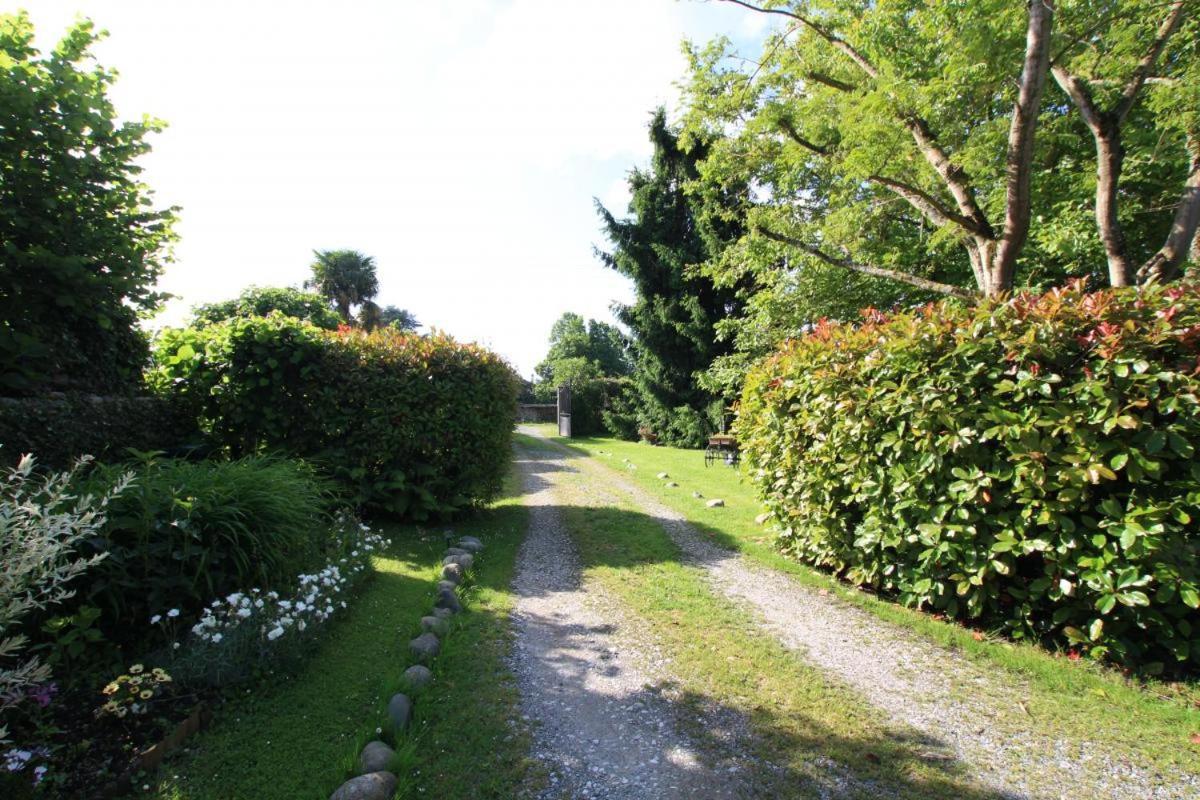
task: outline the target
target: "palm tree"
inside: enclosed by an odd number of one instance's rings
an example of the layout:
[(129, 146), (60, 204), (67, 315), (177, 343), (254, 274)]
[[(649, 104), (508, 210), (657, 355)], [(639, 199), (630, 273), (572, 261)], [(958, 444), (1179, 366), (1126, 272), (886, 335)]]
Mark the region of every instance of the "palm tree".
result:
[(314, 251), (315, 261), (311, 264), (312, 278), (305, 283), (305, 287), (316, 291), (327, 299), (346, 323), (352, 322), (351, 307), (371, 300), (378, 292), (378, 282), (375, 263), (373, 258), (352, 250), (328, 250), (324, 251)]

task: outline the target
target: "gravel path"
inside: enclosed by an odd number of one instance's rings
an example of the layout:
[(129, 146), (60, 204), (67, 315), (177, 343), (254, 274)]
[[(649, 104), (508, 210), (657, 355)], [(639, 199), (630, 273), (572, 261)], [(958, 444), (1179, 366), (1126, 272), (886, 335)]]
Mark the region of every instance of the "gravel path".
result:
[(642, 635), (630, 630), (618, 609), (594, 587), (581, 586), (578, 561), (556, 506), (564, 505), (558, 484), (569, 469), (558, 459), (541, 459), (542, 454), (522, 451), (516, 461), (523, 480), (524, 501), (530, 508), (530, 529), (518, 555), (514, 585), (518, 598), (513, 616), (517, 638), (511, 664), (520, 689), (522, 716), (534, 723), (534, 757), (546, 765), (551, 777), (540, 798), (728, 798), (742, 796), (735, 775), (705, 765), (696, 748), (675, 730), (670, 700), (657, 687), (665, 683), (664, 661)]
[(1177, 800), (1200, 797), (1200, 778), (1194, 775), (1165, 775), (1130, 764), (1124, 754), (1087, 742), (1059, 740), (1038, 732), (1035, 720), (1024, 711), (1027, 692), (1012, 676), (993, 677), (974, 663), (834, 597), (796, 583), (784, 574), (762, 567), (705, 539), (681, 514), (665, 506), (620, 473), (592, 459), (574, 458), (585, 482), (605, 485), (626, 495), (645, 513), (656, 517), (690, 562), (704, 569), (714, 590), (744, 605), (759, 625), (826, 673), (853, 687), (870, 703), (924, 736), (929, 752), (962, 761), (978, 785), (989, 787), (1005, 798), (1115, 798)]

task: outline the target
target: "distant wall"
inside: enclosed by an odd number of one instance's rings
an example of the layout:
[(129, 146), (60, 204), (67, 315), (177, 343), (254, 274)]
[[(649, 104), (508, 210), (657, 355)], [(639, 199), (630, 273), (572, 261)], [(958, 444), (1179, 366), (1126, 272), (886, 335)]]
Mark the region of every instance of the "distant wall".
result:
[(519, 404), (517, 418), (518, 422), (543, 422), (554, 423), (557, 419), (557, 408), (556, 404)]
[(53, 393), (37, 397), (0, 399), (0, 465), (14, 465), (24, 453), (32, 453), (41, 465), (61, 469), (80, 455), (93, 455), (99, 460), (119, 460), (128, 457), (127, 449), (173, 451), (200, 438), (194, 421), (177, 403), (159, 397), (115, 396)]

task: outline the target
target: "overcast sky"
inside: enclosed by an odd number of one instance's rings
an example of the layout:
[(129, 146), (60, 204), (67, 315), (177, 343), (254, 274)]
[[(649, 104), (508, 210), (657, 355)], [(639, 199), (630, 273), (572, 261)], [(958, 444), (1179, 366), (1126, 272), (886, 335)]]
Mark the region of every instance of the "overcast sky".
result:
[(179, 323), (193, 304), (232, 297), (248, 285), (299, 285), (315, 249), (351, 248), (375, 257), (382, 288), (377, 302), (408, 308), (422, 323), (498, 350), (527, 377), (545, 352), (549, 327), (565, 310), (611, 322), (610, 304), (633, 298), (628, 281), (597, 263), (591, 247), (603, 243), (591, 198), (624, 213), (626, 171), (650, 158), (645, 126), (655, 105), (678, 111), (677, 83), (686, 70), (680, 42), (725, 34), (752, 51), (768, 19), (723, 3), (667, 0), (416, 0), (314, 2), (122, 0), (0, 0), (3, 11), (28, 8), (36, 26), (39, 47), (46, 52), (79, 14), (110, 33), (95, 51), (99, 62), (121, 73), (112, 96), (123, 118), (150, 114), (169, 123), (167, 131), (154, 137), (144, 176), (160, 204), (182, 206), (178, 246), (160, 287), (176, 296), (159, 321)]

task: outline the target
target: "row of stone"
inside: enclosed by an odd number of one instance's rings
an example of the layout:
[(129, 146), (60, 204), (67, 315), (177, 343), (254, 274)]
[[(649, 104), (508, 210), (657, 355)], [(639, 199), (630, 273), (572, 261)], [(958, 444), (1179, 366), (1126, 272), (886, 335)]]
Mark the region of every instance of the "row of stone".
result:
[[(448, 548), (442, 562), (442, 579), (438, 581), (433, 611), (420, 619), (421, 634), (409, 642), (409, 651), (418, 663), (407, 668), (403, 675), (405, 687), (410, 693), (419, 691), (431, 682), (433, 677), (428, 665), (440, 652), (441, 640), (450, 630), (450, 617), (463, 610), (456, 590), (473, 566), (475, 555), (484, 548), (482, 542), (475, 537), (465, 536), (458, 541), (457, 546)], [(358, 758), (358, 775), (345, 782), (331, 795), (330, 800), (391, 800), (396, 790), (397, 778), (388, 768), (396, 752), (384, 742), (374, 739), (364, 747)], [(413, 701), (409, 695), (401, 692), (393, 695), (387, 704), (387, 716), (392, 730), (397, 737), (407, 729), (412, 717)]]

